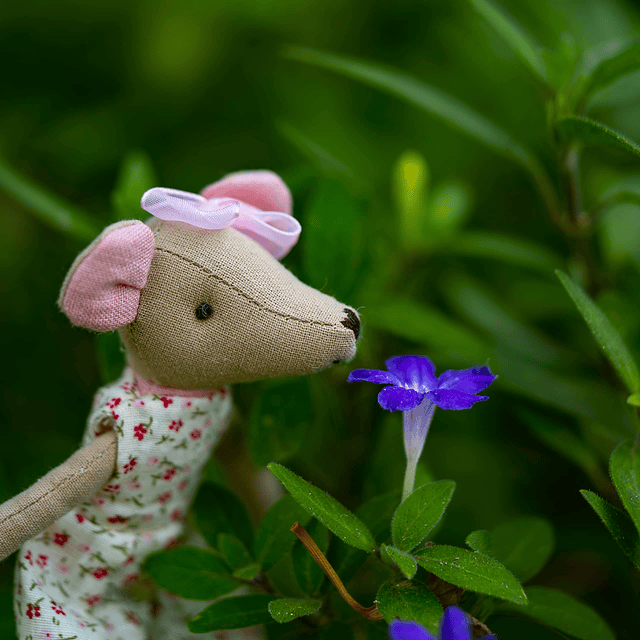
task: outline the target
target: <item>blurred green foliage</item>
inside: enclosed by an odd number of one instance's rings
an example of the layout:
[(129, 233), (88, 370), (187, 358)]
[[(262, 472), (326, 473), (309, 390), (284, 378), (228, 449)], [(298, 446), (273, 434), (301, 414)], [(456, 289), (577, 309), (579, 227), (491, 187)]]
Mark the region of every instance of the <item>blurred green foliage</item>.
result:
[[(116, 219), (141, 215), (134, 203), (153, 184), (194, 191), (234, 170), (269, 167), (288, 182), (303, 229), (301, 241), (284, 262), (300, 278), (359, 309), (364, 324), (357, 359), (304, 381), (241, 385), (234, 390), (239, 415), (234, 427), (258, 465), (281, 461), (355, 512), (380, 544), (389, 540), (388, 526), (399, 496), (375, 497), (399, 489), (404, 465), (399, 417), (378, 408), (373, 386), (345, 384), (351, 367), (379, 368), (389, 355), (425, 352), (441, 370), (485, 363), (500, 377), (488, 392), (492, 400), (468, 412), (436, 412), (416, 484), (447, 478), (456, 481), (456, 496), (432, 536), (437, 542), (462, 544), (471, 530), (488, 530), (483, 543), (493, 544), (509, 521), (525, 517), (553, 523), (556, 550), (528, 587), (530, 615), (578, 638), (584, 630), (549, 618), (549, 602), (563, 602), (581, 616), (580, 599), (600, 613), (622, 640), (638, 637), (640, 577), (578, 492), (589, 489), (618, 507), (616, 511), (589, 497), (609, 527), (635, 531), (621, 510), (629, 498), (607, 475), (609, 457), (618, 444), (636, 437), (639, 418), (626, 389), (553, 272), (558, 267), (591, 297), (637, 362), (640, 351), (640, 168), (634, 141), (640, 140), (639, 10), (620, 0), (502, 0), (500, 9), (484, 0), (334, 0), (206, 1), (129, 3), (119, 0), (36, 2), (6, 5), (0, 15), (3, 88), (0, 106), (0, 245), (4, 283), (5, 444), (0, 455), (0, 501), (18, 493), (75, 451), (94, 392), (122, 357), (116, 342), (72, 328), (55, 306), (59, 287), (75, 255), (102, 227)], [(355, 549), (338, 548), (332, 536), (327, 555), (357, 600), (371, 603), (385, 577)], [(554, 638), (558, 634), (526, 620), (515, 604), (489, 621), (503, 639)], [(295, 545), (287, 526), (276, 538), (264, 527), (243, 544), (260, 561)], [(220, 495), (225, 518), (209, 524), (211, 546), (224, 545), (239, 509), (231, 493), (205, 485)], [(12, 561), (0, 564), (0, 636), (14, 635), (11, 599)], [(278, 585), (297, 584), (293, 568), (280, 561), (269, 574)], [(300, 510), (288, 500), (271, 513), (271, 523), (281, 523)], [(336, 621), (320, 633), (352, 637), (350, 628)], [(314, 409), (291, 404), (291, 390)], [(222, 475), (232, 487), (235, 481), (221, 458)], [(366, 636), (382, 637), (369, 621)], [(317, 575), (303, 578), (319, 590)], [(636, 559), (636, 543), (623, 549)], [(478, 616), (488, 603), (474, 602)]]

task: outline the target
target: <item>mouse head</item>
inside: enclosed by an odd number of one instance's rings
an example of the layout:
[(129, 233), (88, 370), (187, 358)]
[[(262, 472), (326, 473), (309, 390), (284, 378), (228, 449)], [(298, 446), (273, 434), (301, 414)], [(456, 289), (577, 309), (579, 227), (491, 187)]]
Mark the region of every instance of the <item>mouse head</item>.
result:
[(301, 282), (277, 261), (296, 243), (301, 228), (291, 215), (291, 194), (282, 180), (270, 171), (235, 173), (204, 189), (202, 196), (164, 189), (153, 189), (143, 196), (142, 207), (155, 215), (147, 224), (131, 220), (111, 225), (75, 260), (64, 282), (58, 303), (74, 325), (100, 332), (118, 330), (127, 351), (128, 362), (137, 374), (157, 385), (180, 389), (211, 389), (224, 384), (311, 373), (354, 357), (360, 323), (356, 311)]

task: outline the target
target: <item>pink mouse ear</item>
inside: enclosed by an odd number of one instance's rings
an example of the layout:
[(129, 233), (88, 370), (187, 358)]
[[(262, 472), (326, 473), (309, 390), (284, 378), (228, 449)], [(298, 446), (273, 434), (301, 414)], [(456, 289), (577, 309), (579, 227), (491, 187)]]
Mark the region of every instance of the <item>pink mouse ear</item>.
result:
[(74, 325), (100, 332), (111, 331), (131, 323), (136, 317), (141, 290), (145, 286), (155, 248), (153, 232), (142, 222), (128, 220), (111, 225), (105, 229), (99, 237), (76, 258), (64, 281), (58, 302), (62, 310)]
[(281, 212), (291, 215), (292, 209), (292, 196), (284, 181), (276, 174), (267, 170), (259, 170), (257, 171), (244, 171), (229, 174), (220, 180), (204, 188), (201, 193), (206, 199), (228, 197), (237, 199), (261, 210)]

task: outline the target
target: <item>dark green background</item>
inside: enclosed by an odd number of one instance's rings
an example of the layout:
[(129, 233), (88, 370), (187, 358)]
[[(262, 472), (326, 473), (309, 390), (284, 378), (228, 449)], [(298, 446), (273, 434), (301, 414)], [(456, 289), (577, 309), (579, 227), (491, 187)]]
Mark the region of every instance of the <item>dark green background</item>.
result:
[[(545, 90), (466, 0), (273, 0), (262, 2), (236, 0), (139, 3), (65, 0), (61, 2), (8, 3), (0, 14), (0, 160), (90, 214), (99, 229), (112, 220), (111, 195), (122, 162), (131, 150), (143, 150), (153, 161), (162, 186), (194, 191), (236, 169), (268, 168), (281, 174), (293, 190), (296, 216), (303, 221), (302, 241), (284, 262), (301, 278), (360, 309), (364, 327), (357, 360), (317, 376), (311, 387), (318, 414), (305, 438), (293, 433), (295, 446), (282, 455), (286, 463), (354, 509), (364, 497), (401, 485), (403, 464), (399, 413), (389, 416), (376, 405), (373, 385), (346, 385), (351, 367), (382, 367), (385, 357), (405, 353), (430, 354), (440, 371), (488, 362), (500, 378), (489, 390), (490, 401), (463, 412), (437, 412), (423, 457), (433, 478), (453, 478), (459, 487), (436, 540), (460, 546), (471, 529), (488, 529), (517, 515), (541, 515), (556, 527), (557, 553), (535, 583), (561, 588), (591, 604), (624, 639), (637, 638), (639, 578), (577, 491), (588, 487), (618, 504), (605, 471), (614, 444), (633, 435), (624, 392), (550, 268), (522, 266), (494, 257), (473, 257), (441, 247), (409, 248), (399, 240), (397, 207), (391, 192), (394, 162), (409, 148), (423, 155), (431, 170), (429, 193), (452, 181), (469, 200), (469, 219), (453, 234), (480, 231), (538, 243), (557, 254), (559, 266), (579, 278), (586, 270), (577, 244), (552, 223), (524, 170), (417, 108), (355, 81), (281, 57), (283, 45), (302, 45), (382, 63), (402, 70), (455, 96), (495, 122), (538, 155), (563, 193), (555, 153), (546, 125)], [(0, 189), (0, 249), (3, 285), (4, 435), (0, 456), (0, 500), (8, 499), (71, 454), (78, 442), (94, 390), (101, 384), (94, 336), (71, 326), (55, 305), (60, 283), (83, 243), (46, 224)], [(637, 208), (625, 205), (605, 211), (584, 242), (593, 261), (585, 280), (635, 354), (640, 348), (640, 227)], [(608, 40), (639, 34), (639, 12), (629, 3), (600, 0), (506, 0), (501, 5), (545, 47), (555, 51), (562, 34), (570, 34), (579, 52)], [(634, 190), (640, 182), (640, 160), (631, 156), (590, 149), (583, 154), (584, 209), (595, 209), (603, 191), (627, 176)], [(640, 72), (594, 98), (588, 114), (640, 140)], [(408, 314), (384, 315), (389, 300), (401, 297), (435, 310), (481, 340), (481, 352), (442, 346), (438, 328)], [(541, 442), (522, 417), (523, 408), (534, 413), (552, 434), (566, 428), (583, 441), (593, 460), (589, 474)], [(12, 558), (0, 564), (0, 636), (12, 637)], [(506, 639), (557, 637), (554, 633), (526, 623), (495, 618)], [(247, 385), (236, 390), (241, 434), (263, 386)]]

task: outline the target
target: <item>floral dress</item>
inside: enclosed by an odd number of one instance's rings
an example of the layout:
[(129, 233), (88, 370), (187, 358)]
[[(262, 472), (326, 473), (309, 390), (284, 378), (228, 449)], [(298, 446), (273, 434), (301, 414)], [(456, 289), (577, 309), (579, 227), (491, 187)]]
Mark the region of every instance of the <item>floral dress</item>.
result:
[(161, 590), (150, 600), (139, 597), (144, 588), (140, 580), (141, 564), (149, 553), (175, 545), (184, 533), (184, 517), (194, 497), (201, 474), (213, 448), (228, 424), (232, 408), (228, 388), (217, 389), (204, 397), (186, 397), (163, 395), (140, 395), (131, 369), (127, 368), (120, 379), (100, 389), (96, 395), (82, 442), (85, 446), (106, 429), (114, 428), (118, 435), (117, 471), (108, 483), (92, 499), (65, 515), (40, 534), (24, 543), (17, 555), (14, 609), (19, 640), (58, 639), (130, 640), (195, 639), (186, 629), (186, 621), (207, 603), (189, 603)]

